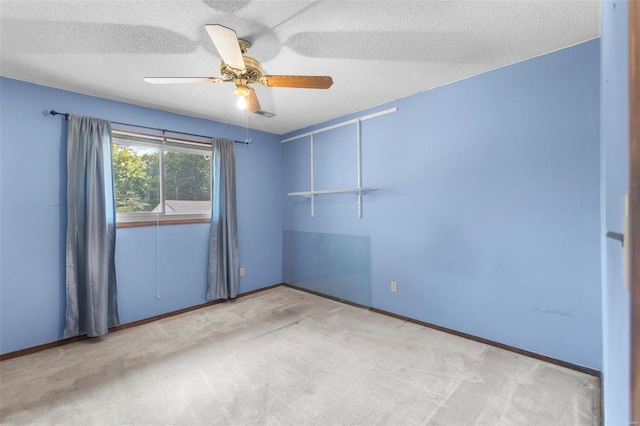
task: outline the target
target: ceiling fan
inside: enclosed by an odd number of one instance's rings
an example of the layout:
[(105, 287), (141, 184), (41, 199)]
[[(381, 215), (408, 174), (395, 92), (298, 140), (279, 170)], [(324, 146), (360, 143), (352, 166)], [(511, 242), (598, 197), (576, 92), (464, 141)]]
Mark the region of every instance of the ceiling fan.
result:
[(249, 112), (255, 112), (261, 109), (260, 104), (254, 89), (249, 86), (258, 82), (267, 87), (277, 87), (327, 89), (334, 83), (330, 76), (263, 75), (261, 63), (251, 57), (245, 56), (251, 45), (247, 40), (238, 39), (235, 30), (216, 24), (214, 25), (204, 25), (222, 59), (220, 67), (221, 77), (144, 77), (145, 82), (155, 84), (196, 83), (209, 83), (234, 82), (234, 94), (239, 95), (238, 107)]

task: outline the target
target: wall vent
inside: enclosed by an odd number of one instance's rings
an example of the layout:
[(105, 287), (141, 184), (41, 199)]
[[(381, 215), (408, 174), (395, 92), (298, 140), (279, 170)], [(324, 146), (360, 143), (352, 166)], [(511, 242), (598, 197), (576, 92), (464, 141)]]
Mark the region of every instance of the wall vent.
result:
[(255, 111), (255, 113), (263, 116), (269, 118), (271, 118), (275, 116), (275, 114), (267, 111), (261, 110), (257, 110), (259, 111)]

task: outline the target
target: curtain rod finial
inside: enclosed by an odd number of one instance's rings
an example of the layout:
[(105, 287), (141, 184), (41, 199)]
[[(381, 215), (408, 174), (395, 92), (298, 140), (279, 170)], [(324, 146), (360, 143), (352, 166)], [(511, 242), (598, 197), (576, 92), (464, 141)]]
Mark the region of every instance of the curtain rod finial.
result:
[(67, 113), (61, 113), (52, 109), (50, 110), (46, 110), (42, 112), (44, 116), (53, 115), (51, 116), (60, 115), (64, 115), (65, 117), (65, 121), (68, 121), (69, 115), (71, 114)]

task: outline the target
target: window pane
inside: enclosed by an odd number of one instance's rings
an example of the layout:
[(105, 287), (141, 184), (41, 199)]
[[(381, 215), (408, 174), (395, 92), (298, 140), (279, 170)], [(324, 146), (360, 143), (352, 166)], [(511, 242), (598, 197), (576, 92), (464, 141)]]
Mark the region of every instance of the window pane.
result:
[(159, 148), (113, 144), (113, 164), (114, 184), (116, 203), (116, 209), (117, 213), (134, 212), (146, 212), (153, 211), (160, 201), (159, 174)]
[(192, 213), (208, 213), (211, 209), (211, 180), (210, 157), (205, 155), (170, 151), (165, 151), (165, 208), (167, 214)]

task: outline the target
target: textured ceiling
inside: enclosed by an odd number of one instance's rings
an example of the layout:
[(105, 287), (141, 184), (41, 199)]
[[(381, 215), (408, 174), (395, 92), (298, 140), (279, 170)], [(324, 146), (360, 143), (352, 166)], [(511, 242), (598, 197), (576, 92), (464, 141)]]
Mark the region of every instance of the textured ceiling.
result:
[[(600, 30), (600, 1), (249, 1), (178, 0), (112, 1), (60, 1), (0, 0), (0, 75), (68, 90), (253, 128), (281, 134), (380, 104), (597, 37)], [(248, 54), (261, 62), (266, 74), (331, 75), (335, 84), (328, 90), (254, 87), (264, 110), (277, 114), (271, 119), (236, 109), (232, 83), (153, 86), (142, 81), (145, 76), (219, 76), (220, 57), (204, 28), (204, 24), (220, 24), (235, 29), (239, 37), (249, 40), (253, 45)], [(43, 101), (43, 109), (52, 106)]]

